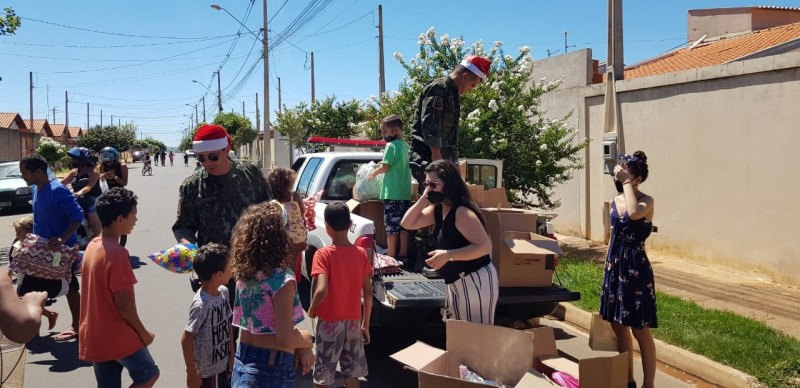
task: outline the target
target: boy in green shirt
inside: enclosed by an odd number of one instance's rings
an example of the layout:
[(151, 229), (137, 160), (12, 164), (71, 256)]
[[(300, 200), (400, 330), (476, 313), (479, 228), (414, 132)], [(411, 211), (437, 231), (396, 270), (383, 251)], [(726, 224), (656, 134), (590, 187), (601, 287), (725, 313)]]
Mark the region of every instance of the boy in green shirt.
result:
[[(368, 179), (373, 180), (379, 174), (385, 173), (379, 198), (384, 201), (384, 219), (386, 227), (387, 241), (387, 256), (394, 257), (405, 264), (408, 264), (409, 232), (400, 228), (400, 222), (411, 204), (411, 175), (408, 154), (409, 147), (403, 139), (403, 122), (399, 115), (391, 115), (386, 117), (381, 121), (380, 128), (384, 139), (387, 143), (383, 159), (377, 168), (371, 172)], [(399, 255), (397, 255), (398, 236), (399, 238)]]

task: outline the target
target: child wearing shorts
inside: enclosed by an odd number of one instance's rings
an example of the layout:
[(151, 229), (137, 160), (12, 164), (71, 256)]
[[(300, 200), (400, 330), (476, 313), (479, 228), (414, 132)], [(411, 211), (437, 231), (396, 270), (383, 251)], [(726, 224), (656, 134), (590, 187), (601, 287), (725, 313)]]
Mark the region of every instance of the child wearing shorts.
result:
[[(400, 228), (400, 222), (410, 206), (411, 194), (411, 174), (408, 153), (409, 147), (403, 139), (403, 121), (398, 115), (389, 115), (380, 122), (380, 128), (384, 139), (387, 143), (383, 159), (376, 169), (371, 172), (369, 176), (370, 181), (383, 172), (385, 174), (383, 179), (379, 198), (384, 201), (384, 219), (386, 227), (387, 243), (387, 256), (393, 257), (406, 264), (410, 264), (408, 256), (409, 232)], [(399, 254), (397, 249), (399, 241)]]
[(127, 369), (135, 387), (149, 388), (154, 385), (159, 376), (159, 369), (147, 348), (153, 342), (155, 335), (146, 329), (138, 315), (133, 288), (137, 280), (132, 269), (128, 251), (119, 244), (119, 236), (130, 234), (137, 220), (137, 199), (134, 193), (124, 188), (113, 188), (100, 195), (97, 200), (97, 213), (103, 228), (100, 236), (94, 238), (87, 247), (82, 266), (79, 337), (79, 359), (92, 363), (98, 387), (120, 387), (122, 370)]
[[(308, 314), (312, 318), (318, 317), (315, 340), (316, 351), (313, 378), (315, 385), (326, 386), (333, 385), (337, 364), (341, 367), (341, 372), (346, 387), (351, 388), (359, 386), (358, 378), (368, 375), (367, 363), (364, 346), (370, 342), (369, 330), (372, 302), (372, 266), (365, 250), (350, 243), (348, 237), (348, 231), (351, 225), (350, 211), (343, 202), (332, 202), (326, 207), (324, 215), (327, 233), (332, 239), (332, 244), (317, 251), (314, 256), (311, 276), (316, 284)], [(362, 308), (362, 294), (364, 303)]]

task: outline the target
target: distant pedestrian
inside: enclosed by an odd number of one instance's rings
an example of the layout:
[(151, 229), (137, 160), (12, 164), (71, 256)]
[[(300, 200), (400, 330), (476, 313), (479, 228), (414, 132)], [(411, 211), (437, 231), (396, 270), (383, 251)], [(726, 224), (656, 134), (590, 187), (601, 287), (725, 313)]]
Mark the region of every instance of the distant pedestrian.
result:
[(230, 378), (233, 368), (235, 345), (231, 323), (232, 311), (229, 301), (229, 290), (225, 286), (232, 277), (228, 247), (219, 244), (211, 243), (200, 248), (193, 262), (193, 268), (202, 284), (201, 288), (196, 292), (189, 311), (189, 318), (181, 338), (187, 379), (186, 387), (203, 387), (226, 388), (230, 387)]
[(173, 166), (174, 154), (172, 151), (170, 151), (168, 157), (169, 157), (170, 165)]
[(605, 320), (609, 321), (616, 334), (619, 353), (628, 352), (629, 360), (629, 387), (638, 387), (634, 381), (631, 330), (639, 345), (644, 375), (644, 387), (653, 387), (656, 371), (656, 349), (651, 330), (658, 327), (655, 284), (653, 270), (645, 251), (645, 242), (652, 232), (652, 221), (654, 213), (654, 198), (639, 191), (639, 186), (648, 176), (647, 158), (644, 152), (638, 150), (632, 155), (622, 155), (614, 171), (615, 182), (621, 185), (620, 194), (612, 199), (610, 217), (612, 234), (609, 244), (604, 271), (599, 312)]
[(113, 188), (102, 194), (97, 201), (97, 209), (103, 228), (101, 236), (93, 239), (86, 249), (82, 264), (82, 289), (79, 336), (79, 359), (92, 363), (98, 387), (121, 387), (121, 372), (126, 368), (135, 387), (152, 387), (159, 376), (159, 369), (147, 348), (154, 341), (155, 335), (146, 329), (138, 315), (133, 288), (137, 281), (130, 263), (129, 252), (118, 243), (120, 235), (130, 234), (137, 220), (137, 198), (132, 192), (124, 188)]
[(165, 166), (166, 152), (164, 151), (163, 150), (160, 154), (161, 165), (164, 166)]
[(187, 153), (184, 153), (183, 157), (185, 166), (186, 167), (190, 166), (188, 164), (189, 157)]
[(317, 283), (308, 312), (310, 318), (318, 317), (315, 340), (316, 356), (313, 377), (314, 384), (318, 386), (329, 386), (334, 383), (337, 365), (341, 367), (341, 372), (346, 388), (359, 387), (359, 378), (367, 376), (368, 369), (364, 346), (370, 342), (369, 326), (372, 307), (372, 265), (365, 250), (352, 244), (348, 237), (348, 232), (352, 224), (349, 210), (343, 202), (329, 203), (325, 209), (324, 216), (327, 234), (332, 238), (332, 244), (317, 251), (313, 259), (312, 276)]

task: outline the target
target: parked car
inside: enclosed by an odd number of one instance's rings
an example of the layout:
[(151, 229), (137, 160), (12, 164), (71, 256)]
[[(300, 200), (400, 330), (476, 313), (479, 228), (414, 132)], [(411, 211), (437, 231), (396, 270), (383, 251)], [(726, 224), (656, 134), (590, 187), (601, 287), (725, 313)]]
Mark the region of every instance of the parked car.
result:
[(192, 149), (187, 149), (184, 153), (190, 157), (196, 157), (196, 152)]
[(0, 209), (10, 208), (31, 210), (32, 191), (28, 184), (23, 179), (19, 167), (19, 161), (0, 162)]
[(137, 162), (144, 158), (145, 154), (145, 152), (143, 151), (134, 151), (132, 154), (132, 160), (133, 162)]

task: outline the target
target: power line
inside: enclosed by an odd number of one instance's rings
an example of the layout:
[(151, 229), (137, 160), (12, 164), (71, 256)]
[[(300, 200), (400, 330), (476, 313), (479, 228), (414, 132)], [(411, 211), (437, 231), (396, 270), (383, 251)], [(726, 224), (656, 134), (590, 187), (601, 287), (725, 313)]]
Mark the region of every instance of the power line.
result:
[(171, 45), (193, 43), (226, 38), (230, 38), (236, 36), (236, 34), (207, 38), (203, 38), (195, 40), (188, 40), (172, 42), (148, 43), (143, 44), (121, 45), (92, 46), (84, 45), (65, 45), (43, 44), (19, 42), (7, 41), (0, 41), (0, 43), (25, 46), (41, 47), (64, 48), (100, 49), (126, 48), (137, 47), (143, 47), (167, 45)]
[(32, 18), (19, 16), (20, 19), (66, 28), (95, 33), (118, 36), (151, 39), (167, 39), (184, 40), (216, 38), (225, 37), (223, 36), (201, 37), (185, 37), (163, 36), (155, 36), (137, 35), (118, 33), (95, 30), (72, 26), (51, 22), (34, 19)]
[(285, 0), (274, 15), (268, 20), (268, 23), (271, 23), (273, 19), (277, 16), (288, 2), (288, 0)]

